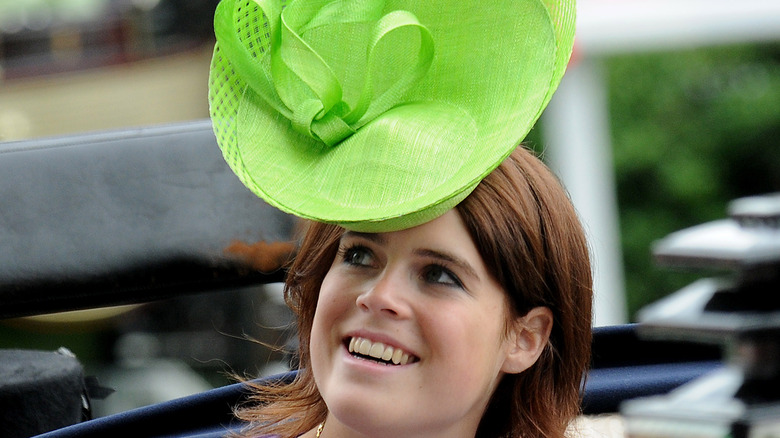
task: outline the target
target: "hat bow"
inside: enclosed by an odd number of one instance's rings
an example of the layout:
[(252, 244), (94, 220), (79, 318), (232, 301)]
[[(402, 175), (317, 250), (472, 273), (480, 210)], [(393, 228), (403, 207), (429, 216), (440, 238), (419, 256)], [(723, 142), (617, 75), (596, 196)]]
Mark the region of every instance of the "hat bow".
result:
[[(223, 53), (232, 63), (235, 70), (254, 92), (261, 97), (275, 110), (289, 120), (296, 131), (317, 140), (328, 147), (336, 145), (378, 116), (402, 102), (406, 92), (423, 78), (431, 65), (434, 55), (434, 43), (430, 31), (409, 11), (397, 10), (382, 15), (383, 2), (360, 0), (294, 2), (282, 9), (279, 0), (255, 0), (254, 10), (247, 12), (233, 7), (233, 2), (223, 1), (219, 4), (215, 16), (216, 38)], [(372, 22), (372, 29), (367, 38), (365, 55), (353, 54), (365, 63), (363, 81), (351, 85), (363, 88), (350, 93), (359, 97), (352, 105), (344, 101), (344, 89), (332, 67), (306, 40), (306, 34), (326, 26), (355, 24)], [(408, 68), (388, 87), (376, 94), (373, 75), (380, 56), (402, 59), (408, 55), (402, 45), (381, 43), (395, 33), (402, 38), (409, 38), (414, 35), (402, 29), (416, 29), (418, 50)], [(242, 39), (242, 27), (266, 25), (266, 32), (251, 32), (263, 36), (262, 40)]]

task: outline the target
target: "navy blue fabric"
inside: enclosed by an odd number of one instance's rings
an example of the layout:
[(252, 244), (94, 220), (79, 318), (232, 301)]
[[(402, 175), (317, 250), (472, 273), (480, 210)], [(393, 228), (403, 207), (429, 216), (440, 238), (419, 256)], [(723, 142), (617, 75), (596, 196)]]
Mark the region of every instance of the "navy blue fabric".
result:
[(681, 385), (721, 367), (721, 352), (719, 346), (680, 341), (654, 340), (641, 337), (638, 332), (640, 326), (636, 324), (596, 327), (593, 333), (592, 358), (591, 369), (586, 380), (583, 402), (583, 413), (590, 414), (617, 412), (622, 401), (633, 398), (664, 394)]
[(247, 388), (241, 384), (234, 384), (190, 396), (117, 414), (88, 421), (43, 434), (38, 436), (47, 438), (88, 437), (130, 436), (137, 437), (223, 437), (230, 430), (242, 426), (232, 417), (232, 408), (247, 396)]
[(704, 361), (698, 362), (659, 364), (630, 366), (596, 369), (591, 369), (586, 382), (583, 403), (583, 413), (588, 414), (595, 414), (611, 412), (617, 412), (621, 402), (628, 399), (655, 395), (664, 394), (692, 380), (717, 369), (723, 365), (718, 361)]
[[(584, 413), (589, 414), (616, 412), (621, 402), (631, 398), (662, 394), (720, 367), (718, 349), (681, 342), (651, 341), (637, 337), (635, 325), (612, 326), (594, 329), (593, 365), (586, 381), (583, 408)], [(232, 417), (232, 408), (245, 399), (248, 393), (246, 385), (235, 384), (176, 400), (89, 421), (44, 434), (40, 438), (60, 438), (122, 436), (167, 438), (214, 438), (227, 436), (229, 432), (242, 426)], [(293, 372), (272, 379), (292, 379)]]

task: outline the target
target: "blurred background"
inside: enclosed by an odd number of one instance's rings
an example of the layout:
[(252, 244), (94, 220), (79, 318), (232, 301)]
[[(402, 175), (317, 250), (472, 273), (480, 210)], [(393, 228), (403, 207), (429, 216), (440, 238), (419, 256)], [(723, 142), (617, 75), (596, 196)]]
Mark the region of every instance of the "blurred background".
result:
[[(208, 70), (214, 42), (212, 23), (216, 0), (0, 0), (0, 142), (202, 119), (208, 118), (207, 88)], [(110, 397), (94, 401), (95, 415), (100, 416), (194, 393), (236, 381), (232, 375), (263, 376), (288, 369), (289, 356), (261, 344), (284, 346), (291, 333), (290, 316), (283, 302), (280, 283), (261, 287), (197, 295), (142, 305), (0, 321), (0, 348), (54, 350), (63, 345), (74, 352), (85, 368), (85, 374), (97, 376), (102, 385), (117, 390)]]
[[(693, 276), (654, 267), (651, 251), (653, 242), (674, 231), (726, 216), (726, 203), (734, 198), (780, 191), (780, 8), (775, 0), (728, 2), (720, 0), (630, 1), (580, 0), (577, 41), (572, 63), (557, 95), (525, 143), (539, 152), (563, 178), (591, 236), (596, 262), (596, 326), (631, 321), (639, 308), (692, 282)], [(0, 142), (207, 118), (207, 69), (214, 43), (211, 22), (217, 0), (0, 0)], [(285, 369), (289, 357), (248, 339), (284, 345), (291, 331), (279, 284), (262, 288), (233, 291), (94, 313), (0, 321), (0, 348), (72, 349), (90, 373), (118, 392), (96, 406), (99, 416), (171, 398), (231, 382), (230, 373), (262, 375)]]

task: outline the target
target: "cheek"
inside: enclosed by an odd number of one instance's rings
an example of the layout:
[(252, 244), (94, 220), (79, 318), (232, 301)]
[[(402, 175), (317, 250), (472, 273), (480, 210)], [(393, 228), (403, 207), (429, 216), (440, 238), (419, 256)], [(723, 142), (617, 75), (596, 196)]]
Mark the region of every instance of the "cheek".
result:
[(350, 288), (339, 275), (332, 275), (329, 273), (324, 279), (321, 286), (315, 315), (322, 310), (326, 313), (331, 312), (338, 308), (343, 307), (347, 304), (349, 292)]
[[(438, 400), (448, 400), (450, 404), (471, 406), (485, 404), (496, 387), (505, 357), (503, 345), (503, 324), (496, 324), (497, 317), (488, 318), (476, 317), (472, 314), (456, 313), (452, 312), (445, 322), (434, 328), (441, 334), (436, 337), (436, 344), (431, 346), (437, 353), (437, 359), (431, 368), (436, 372), (428, 376), (430, 384), (437, 389), (435, 394)], [(435, 330), (430, 325), (429, 330)]]
[(316, 345), (315, 341), (320, 342), (325, 341), (333, 325), (350, 307), (350, 299), (347, 292), (347, 287), (339, 281), (338, 276), (334, 276), (329, 273), (324, 279), (321, 287), (315, 311), (311, 335), (312, 341), (312, 345)]
[(437, 348), (448, 358), (460, 364), (477, 362), (492, 363), (492, 358), (500, 356), (503, 351), (504, 340), (505, 336), (503, 307), (490, 308), (492, 309), (449, 309), (437, 307), (437, 315), (431, 315), (425, 324), (431, 335), (428, 339), (436, 339)]
[[(448, 340), (448, 344), (457, 346), (457, 354), (464, 358), (464, 363), (470, 363), (479, 364), (487, 374), (499, 370), (504, 361), (506, 354), (506, 345), (505, 308), (501, 304), (473, 310), (466, 313), (460, 321), (454, 321), (458, 326), (458, 330), (452, 330), (452, 337)], [(456, 333), (459, 338), (454, 338)]]

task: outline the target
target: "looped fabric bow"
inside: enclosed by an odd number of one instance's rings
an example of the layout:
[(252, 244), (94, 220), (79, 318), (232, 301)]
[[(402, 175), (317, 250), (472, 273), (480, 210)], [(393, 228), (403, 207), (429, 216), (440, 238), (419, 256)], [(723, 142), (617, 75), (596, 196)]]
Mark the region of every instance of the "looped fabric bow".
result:
[[(399, 103), (405, 92), (422, 78), (430, 67), (434, 54), (433, 38), (427, 28), (409, 11), (398, 10), (383, 14), (384, 2), (366, 0), (358, 1), (342, 1), (312, 0), (294, 3), (282, 10), (278, 0), (256, 0), (256, 17), (235, 18), (231, 2), (221, 2), (215, 14), (215, 32), (218, 43), (225, 56), (230, 59), (236, 71), (256, 93), (280, 114), (289, 119), (297, 132), (319, 140), (327, 146), (335, 145), (381, 114)], [(365, 75), (357, 102), (352, 107), (344, 100), (344, 87), (357, 84), (341, 84), (334, 70), (303, 37), (307, 33), (328, 26), (352, 23), (372, 23), (372, 29), (365, 53)], [(419, 32), (419, 49), (414, 63), (387, 89), (378, 95), (374, 95), (373, 72), (378, 64), (377, 48), (383, 40), (405, 28), (413, 28)], [(254, 52), (240, 39), (242, 20), (258, 20), (263, 18), (267, 21), (267, 45), (261, 53)], [(392, 53), (382, 55), (398, 58), (404, 58), (402, 46), (387, 46)]]
[(431, 220), (457, 205), (516, 147), (537, 120), (563, 75), (573, 45), (575, 4), (573, 0), (518, 0), (487, 2), (483, 0), (222, 0), (216, 10), (214, 27), (217, 40), (209, 76), (209, 106), (216, 139), (228, 164), (248, 188), (273, 206), (303, 218), (337, 224), (356, 231), (377, 232), (405, 229)]

